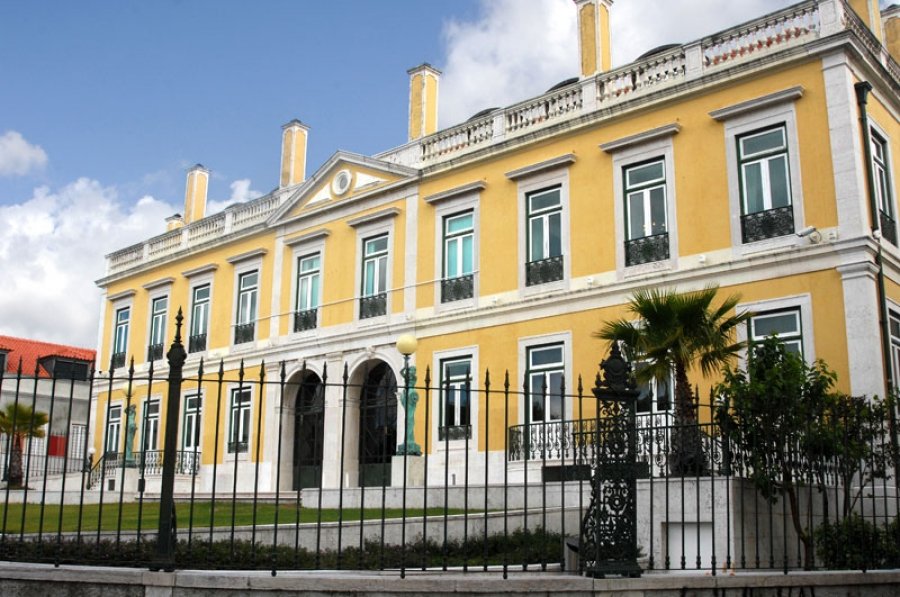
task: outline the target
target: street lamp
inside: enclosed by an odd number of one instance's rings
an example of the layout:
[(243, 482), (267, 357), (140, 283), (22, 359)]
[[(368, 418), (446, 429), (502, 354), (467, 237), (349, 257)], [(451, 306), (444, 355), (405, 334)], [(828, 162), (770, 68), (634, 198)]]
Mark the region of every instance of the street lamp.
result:
[(402, 497), (401, 578), (405, 578), (406, 552), (406, 524), (408, 459), (410, 455), (419, 456), (422, 452), (420, 447), (414, 441), (414, 414), (418, 397), (415, 387), (416, 378), (415, 367), (410, 367), (410, 357), (415, 351), (417, 347), (417, 339), (411, 334), (402, 334), (396, 342), (396, 349), (404, 356), (404, 366), (401, 372), (404, 378), (404, 390), (401, 400), (405, 417), (405, 428), (404, 441), (398, 448), (398, 453), (403, 455)]
[(403, 334), (398, 339), (396, 343), (396, 347), (399, 352), (404, 355), (404, 366), (408, 368), (409, 358), (417, 349), (417, 339), (411, 334)]

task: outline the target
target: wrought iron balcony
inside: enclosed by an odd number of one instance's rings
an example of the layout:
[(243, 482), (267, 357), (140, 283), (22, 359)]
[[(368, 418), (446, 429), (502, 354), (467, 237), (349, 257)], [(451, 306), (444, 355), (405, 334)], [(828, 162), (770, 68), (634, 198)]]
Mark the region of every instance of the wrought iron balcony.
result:
[(197, 334), (189, 336), (188, 347), (188, 352), (192, 353), (205, 351), (207, 346), (207, 334)]
[(302, 310), (294, 312), (294, 332), (298, 332), (306, 330), (315, 329), (317, 326), (317, 308)]
[(116, 352), (111, 355), (111, 361), (110, 365), (111, 369), (115, 369), (123, 367), (125, 365), (126, 357), (126, 352)]
[(471, 425), (456, 425), (454, 426), (440, 426), (438, 430), (439, 441), (448, 441), (471, 439)]
[(892, 217), (883, 211), (879, 211), (880, 217), (880, 229), (882, 237), (897, 247), (897, 236), (896, 223)]
[(386, 313), (386, 292), (374, 295), (360, 298), (360, 312), (359, 317), (362, 319), (385, 315)]
[(663, 233), (647, 236), (626, 241), (625, 248), (626, 265), (631, 266), (661, 261), (665, 260), (669, 258), (669, 236), (667, 232)]
[(154, 361), (159, 360), (163, 358), (164, 350), (164, 345), (161, 343), (157, 343), (148, 345), (148, 361)]
[(742, 239), (744, 243), (750, 243), (771, 238), (792, 234), (794, 230), (793, 210), (792, 206), (785, 206), (744, 215), (741, 217), (742, 233)]
[(453, 278), (441, 279), (441, 302), (445, 303), (472, 298), (474, 295), (474, 274), (465, 275)]
[[(162, 474), (164, 459), (164, 453), (160, 450), (147, 450), (137, 454), (136, 462), (146, 476), (157, 476)], [(200, 467), (200, 453), (188, 450), (180, 450), (175, 452), (176, 457), (175, 466), (175, 473), (183, 475), (197, 475)]]
[(227, 443), (227, 449), (228, 453), (244, 453), (248, 452), (248, 441), (233, 441)]
[(563, 279), (564, 272), (563, 261), (563, 256), (559, 255), (545, 259), (526, 263), (526, 286), (538, 285)]
[(254, 341), (255, 329), (255, 323), (248, 323), (244, 324), (239, 324), (235, 326), (235, 338), (234, 343), (238, 344), (250, 342)]

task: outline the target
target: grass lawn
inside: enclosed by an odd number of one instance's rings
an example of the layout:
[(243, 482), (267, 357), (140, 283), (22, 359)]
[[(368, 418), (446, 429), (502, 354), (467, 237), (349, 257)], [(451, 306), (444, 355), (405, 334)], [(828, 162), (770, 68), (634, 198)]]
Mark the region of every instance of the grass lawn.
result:
[[(60, 505), (46, 505), (43, 510), (43, 523), (40, 504), (25, 504), (15, 503), (11, 504), (0, 504), (0, 532), (10, 534), (22, 532), (24, 514), (24, 533), (56, 533), (60, 526)], [(159, 502), (145, 502), (142, 507), (139, 503), (104, 504), (102, 510), (102, 521), (99, 526), (102, 531), (133, 531), (139, 529), (152, 532), (158, 528)], [(74, 532), (79, 530), (79, 512), (81, 512), (81, 533), (96, 532), (100, 518), (100, 507), (97, 503), (81, 507), (77, 505), (67, 505), (62, 507), (61, 527), (63, 532)], [(253, 503), (237, 502), (233, 512), (231, 501), (216, 501), (214, 527), (224, 527), (250, 525), (254, 522)], [(176, 503), (177, 529), (186, 529), (190, 526), (196, 527), (209, 527), (212, 519), (212, 501), (199, 501), (192, 504)], [(297, 508), (295, 503), (279, 505), (278, 511), (278, 524), (295, 524), (299, 519), (299, 523), (316, 523), (319, 519), (319, 511), (311, 508)], [(276, 512), (275, 504), (261, 503), (256, 506), (256, 525), (275, 524)], [(322, 509), (321, 522), (335, 522), (339, 520), (340, 511), (336, 509)], [(356, 521), (360, 519), (360, 509), (344, 508), (342, 521)], [(381, 519), (382, 512), (380, 508), (363, 510), (364, 519)], [(401, 509), (385, 509), (385, 518), (400, 518), (403, 514)], [(423, 517), (423, 509), (407, 508), (407, 518)], [(445, 512), (442, 508), (429, 508), (427, 516), (442, 517)], [(463, 514), (462, 509), (449, 509), (448, 514)]]

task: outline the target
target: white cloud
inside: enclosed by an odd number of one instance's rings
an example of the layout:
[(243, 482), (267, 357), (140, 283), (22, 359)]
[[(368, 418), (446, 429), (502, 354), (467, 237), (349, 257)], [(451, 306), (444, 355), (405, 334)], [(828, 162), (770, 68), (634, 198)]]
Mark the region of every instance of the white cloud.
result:
[(251, 179), (239, 179), (234, 181), (230, 184), (231, 194), (230, 198), (226, 200), (208, 200), (206, 212), (208, 215), (219, 212), (231, 205), (258, 198), (264, 194), (251, 188)]
[(47, 153), (39, 146), (30, 144), (19, 132), (9, 130), (0, 137), (0, 176), (22, 176), (34, 170), (43, 168), (47, 162)]
[[(482, 0), (478, 16), (474, 21), (449, 21), (444, 28), (446, 56), (441, 83), (440, 114), (441, 127), (462, 122), (483, 108), (508, 105), (539, 94), (560, 81), (580, 74), (576, 32), (577, 14), (573, 0)], [(614, 65), (626, 64), (651, 48), (668, 43), (686, 43), (793, 4), (795, 0), (744, 0), (740, 2), (716, 2), (708, 0), (621, 0), (611, 7), (612, 56)]]
[(5, 290), (0, 295), (0, 310), (4, 315), (0, 333), (92, 348), (96, 346), (100, 291), (93, 282), (105, 274), (105, 254), (158, 234), (164, 231), (164, 218), (175, 211), (172, 206), (147, 195), (129, 206), (120, 200), (116, 189), (85, 177), (54, 191), (44, 186), (34, 190), (32, 198), (20, 203), (0, 207), (0, 228), (5, 232), (0, 238), (0, 274), (5, 282)]

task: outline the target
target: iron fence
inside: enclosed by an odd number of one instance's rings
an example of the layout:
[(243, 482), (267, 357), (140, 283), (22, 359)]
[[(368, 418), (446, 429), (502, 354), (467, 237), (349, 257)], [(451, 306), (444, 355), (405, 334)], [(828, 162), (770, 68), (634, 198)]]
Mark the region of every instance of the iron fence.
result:
[[(64, 453), (62, 468), (28, 480), (22, 488), (1, 489), (0, 559), (173, 568), (341, 569), (418, 570), (538, 571), (563, 569), (583, 573), (583, 552), (592, 504), (603, 497), (598, 473), (621, 465), (598, 465), (597, 446), (616, 447), (616, 432), (606, 425), (606, 406), (578, 378), (575, 391), (517, 387), (507, 373), (499, 380), (489, 372), (453, 388), (426, 374), (410, 389), (384, 362), (334, 372), (325, 365), (243, 365), (227, 376), (222, 362), (214, 373), (200, 360), (184, 376), (175, 362), (165, 374), (117, 370), (90, 380), (96, 394), (107, 395), (125, 387), (135, 403), (168, 383), (167, 425), (163, 450), (129, 450), (125, 443), (141, 437), (137, 429), (118, 437), (117, 449), (92, 458), (91, 447), (110, 446), (109, 401), (101, 401), (99, 417), (76, 422), (96, 439), (80, 444), (81, 453)], [(788, 445), (789, 458), (770, 481), (783, 488), (766, 500), (753, 473), (767, 463), (720, 421), (717, 403), (700, 404), (695, 396), (697, 420), (678, 421), (671, 411), (636, 416), (635, 431), (634, 465), (636, 556), (645, 571), (696, 570), (715, 575), (734, 570), (900, 566), (899, 555), (837, 563), (828, 556), (826, 544), (852, 533), (900, 551), (893, 403), (869, 441), (878, 460), (821, 458)], [(674, 471), (671, 456), (682, 434), (697, 436), (703, 464), (692, 471)], [(469, 420), (457, 421), (464, 433), (448, 433), (439, 422), (448, 397), (462, 393), (471, 405)], [(566, 419), (534, 422), (520, 420), (533, 401), (556, 402)], [(202, 405), (192, 423), (202, 441), (184, 437), (187, 417), (180, 401), (187, 396), (202, 396)], [(417, 402), (414, 435), (407, 436), (405, 405)], [(233, 397), (250, 389), (250, 409), (246, 419)], [(16, 399), (27, 403), (32, 397), (24, 390)], [(421, 446), (420, 454), (397, 446)]]

